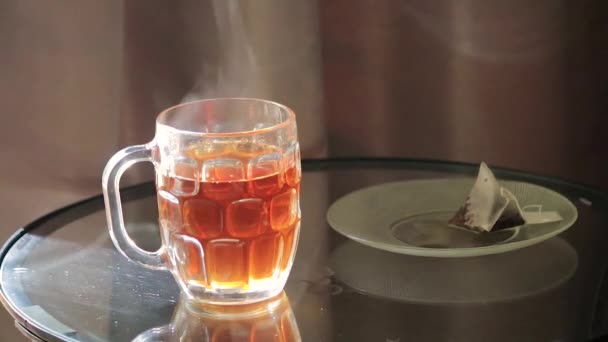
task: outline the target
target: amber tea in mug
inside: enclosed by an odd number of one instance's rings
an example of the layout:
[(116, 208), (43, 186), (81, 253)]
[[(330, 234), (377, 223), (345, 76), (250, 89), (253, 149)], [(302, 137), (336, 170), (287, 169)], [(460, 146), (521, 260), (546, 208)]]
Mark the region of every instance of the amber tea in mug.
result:
[[(170, 270), (181, 288), (189, 298), (216, 304), (248, 303), (263, 300), (279, 293), (285, 284), (295, 253), (299, 234), (300, 220), (299, 197), (301, 173), (299, 151), (294, 113), (286, 107), (273, 102), (253, 99), (215, 99), (192, 102), (171, 108), (158, 116), (156, 137), (150, 144), (130, 147), (116, 154), (110, 161), (104, 172), (104, 192), (110, 232), (116, 247), (127, 257), (145, 266)], [(152, 160), (156, 170), (156, 182), (162, 246), (158, 252), (145, 252), (135, 245), (125, 232), (118, 194), (118, 180), (123, 171), (135, 161)]]
[[(266, 150), (263, 146), (247, 146), (252, 152), (248, 154), (235, 145), (223, 147), (224, 151), (219, 154), (223, 160), (234, 160), (236, 165), (224, 164), (211, 161), (204, 180), (192, 177), (190, 167), (182, 165), (184, 170), (176, 169), (176, 175), (159, 175), (157, 182), (160, 222), (163, 240), (170, 250), (169, 254), (182, 279), (188, 279), (188, 283), (216, 289), (253, 288), (268, 281), (272, 282), (290, 264), (299, 223), (298, 210), (299, 179), (296, 175), (295, 164), (287, 170), (280, 169), (278, 160), (266, 160), (263, 165), (254, 165), (250, 175), (240, 175), (240, 165), (248, 158)], [(198, 165), (205, 165), (205, 153), (199, 153), (195, 145), (190, 154)], [(198, 254), (205, 254), (204, 261)]]

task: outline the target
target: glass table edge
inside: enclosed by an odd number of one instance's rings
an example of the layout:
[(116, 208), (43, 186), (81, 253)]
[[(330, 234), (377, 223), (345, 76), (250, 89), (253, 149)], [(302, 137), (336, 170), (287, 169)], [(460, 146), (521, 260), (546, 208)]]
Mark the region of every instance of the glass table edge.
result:
[[(363, 169), (402, 169), (404, 165), (415, 166), (415, 170), (429, 170), (436, 167), (436, 171), (445, 171), (449, 170), (462, 172), (463, 175), (476, 175), (479, 165), (478, 163), (434, 159), (412, 158), (374, 157), (337, 157), (326, 159), (306, 159), (302, 161), (302, 166), (305, 171), (321, 171), (345, 169), (349, 169), (360, 167)], [(505, 167), (490, 165), (495, 174), (509, 178), (525, 179), (529, 181), (545, 182), (549, 182), (575, 188), (580, 191), (594, 194), (608, 200), (608, 189), (604, 190), (592, 185), (557, 176), (544, 175), (536, 173)]]
[[(77, 340), (68, 337), (54, 332), (38, 324), (33, 320), (28, 319), (27, 315), (17, 308), (7, 296), (0, 282), (0, 302), (15, 321), (18, 330), (23, 333), (21, 329), (41, 340), (52, 342), (58, 341), (77, 342)], [(103, 200), (103, 194), (96, 194), (52, 211), (36, 219), (23, 227), (16, 230), (0, 248), (0, 275), (4, 264), (5, 258), (9, 251), (19, 240), (30, 232), (42, 226), (46, 222), (58, 216), (75, 208), (91, 203)], [(140, 183), (120, 189), (130, 195), (133, 192), (144, 191), (149, 190), (155, 183), (151, 181)], [(133, 200), (139, 197), (134, 196)]]
[[(343, 157), (345, 158), (317, 159), (306, 159), (302, 161), (303, 171), (310, 172), (359, 168), (364, 169), (402, 169), (404, 165), (415, 166), (415, 169), (428, 170), (435, 168), (439, 171), (452, 170), (460, 171), (464, 174), (474, 175), (477, 165), (473, 163), (428, 159)], [(4, 260), (13, 245), (29, 232), (38, 228), (51, 219), (73, 209), (92, 202), (103, 200), (103, 194), (97, 194), (49, 212), (30, 223), (16, 230), (0, 248), (0, 265), (4, 265)], [(565, 186), (571, 187), (583, 192), (589, 192), (608, 200), (608, 192), (586, 184), (551, 176), (545, 176), (513, 169), (498, 167), (492, 167), (496, 174), (511, 177), (534, 181), (558, 183)], [(49, 341), (77, 341), (72, 339), (68, 339), (64, 336), (60, 336), (37, 324), (29, 321), (25, 315), (12, 305), (0, 284), (0, 301), (4, 307), (20, 326), (35, 337)], [(153, 189), (154, 180), (141, 183), (122, 188), (120, 190), (128, 193)]]

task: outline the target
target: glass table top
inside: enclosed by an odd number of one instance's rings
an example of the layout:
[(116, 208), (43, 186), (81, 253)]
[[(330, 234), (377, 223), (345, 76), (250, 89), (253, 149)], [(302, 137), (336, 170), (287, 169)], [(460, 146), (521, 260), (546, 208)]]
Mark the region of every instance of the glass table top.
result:
[[(608, 195), (599, 190), (565, 181), (508, 170), (494, 169), (497, 178), (529, 182), (547, 187), (564, 195), (576, 205), (579, 215), (577, 222), (564, 233), (536, 245), (507, 253), (477, 257), (442, 259), (395, 254), (359, 244), (334, 232), (326, 222), (326, 210), (337, 199), (355, 190), (392, 181), (475, 176), (478, 165), (414, 160), (348, 160), (305, 161), (301, 197), (302, 225), (297, 256), (282, 298), (274, 304), (268, 304), (261, 314), (238, 319), (190, 314), (170, 273), (148, 270), (128, 261), (116, 251), (108, 235), (102, 198), (98, 196), (56, 211), (19, 230), (4, 246), (1, 257), (0, 286), (3, 305), (14, 315), (19, 328), (44, 341), (132, 341), (213, 340), (215, 335), (264, 339), (260, 331), (277, 333), (284, 340), (324, 341), (514, 341), (585, 341), (608, 334), (608, 286), (604, 279), (608, 262)], [(126, 223), (131, 235), (144, 249), (154, 250), (160, 245), (154, 184), (146, 183), (122, 190)]]

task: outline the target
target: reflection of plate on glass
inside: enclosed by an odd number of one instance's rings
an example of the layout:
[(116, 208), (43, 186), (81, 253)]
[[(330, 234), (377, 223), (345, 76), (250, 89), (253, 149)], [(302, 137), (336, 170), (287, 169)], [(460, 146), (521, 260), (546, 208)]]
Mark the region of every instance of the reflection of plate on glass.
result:
[(564, 220), (556, 222), (528, 225), (487, 233), (478, 233), (448, 225), (447, 221), (463, 203), (473, 183), (474, 179), (438, 179), (395, 182), (370, 187), (353, 192), (337, 200), (330, 208), (327, 215), (329, 224), (338, 232), (358, 242), (380, 249), (403, 254), (438, 257), (466, 257), (501, 253), (532, 245), (559, 234), (568, 228), (577, 220), (577, 209), (568, 199), (556, 192), (534, 184), (511, 181), (501, 181), (501, 185), (512, 192), (517, 198), (522, 207), (530, 205), (542, 205), (543, 211), (557, 211)]
[(413, 303), (436, 304), (474, 304), (507, 301), (540, 294), (555, 288), (572, 277), (578, 266), (578, 257), (576, 251), (565, 241), (558, 237), (530, 247), (509, 253), (470, 258), (429, 258), (391, 253), (349, 241), (335, 249), (330, 257), (329, 263), (337, 279), (352, 288), (365, 294)]

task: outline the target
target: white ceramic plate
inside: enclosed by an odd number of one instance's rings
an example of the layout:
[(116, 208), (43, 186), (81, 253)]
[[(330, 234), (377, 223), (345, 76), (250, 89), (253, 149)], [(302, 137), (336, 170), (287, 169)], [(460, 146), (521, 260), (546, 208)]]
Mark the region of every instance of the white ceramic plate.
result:
[(351, 193), (337, 200), (328, 210), (327, 217), (329, 224), (340, 234), (366, 245), (395, 253), (434, 257), (467, 257), (501, 253), (518, 249), (538, 243), (556, 235), (569, 228), (577, 219), (577, 208), (566, 198), (555, 191), (533, 184), (511, 181), (500, 181), (501, 185), (511, 191), (517, 198), (522, 207), (530, 205), (542, 205), (542, 211), (557, 211), (563, 219), (557, 222), (529, 225), (487, 233), (477, 233), (447, 225), (447, 221), (464, 202), (474, 182), (473, 177), (460, 179), (435, 179), (406, 181), (383, 184), (362, 189)]

